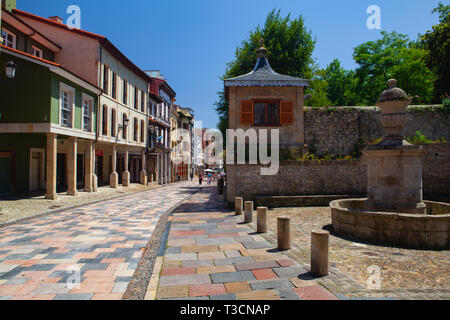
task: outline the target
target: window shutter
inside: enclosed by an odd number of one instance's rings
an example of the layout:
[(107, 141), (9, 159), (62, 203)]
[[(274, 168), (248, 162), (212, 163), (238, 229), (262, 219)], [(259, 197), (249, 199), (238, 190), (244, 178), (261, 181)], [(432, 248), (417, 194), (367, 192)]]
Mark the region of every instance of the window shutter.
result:
[(294, 121), (294, 117), (293, 102), (283, 101), (280, 104), (280, 124), (283, 125), (292, 125)]
[(253, 101), (242, 101), (241, 104), (240, 117), (242, 126), (243, 125), (253, 125), (254, 121), (254, 105)]

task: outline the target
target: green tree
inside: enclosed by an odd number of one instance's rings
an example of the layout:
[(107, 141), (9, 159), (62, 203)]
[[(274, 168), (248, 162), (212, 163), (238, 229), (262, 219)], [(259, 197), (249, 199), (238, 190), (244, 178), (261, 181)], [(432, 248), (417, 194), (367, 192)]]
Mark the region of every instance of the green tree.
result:
[(425, 63), (425, 59), (426, 51), (420, 48), (418, 44), (409, 40), (407, 36), (393, 32), (390, 33), (381, 31), (382, 38), (378, 40), (364, 43), (356, 47), (354, 51), (354, 59), (359, 66), (356, 70), (357, 83), (356, 90), (360, 95), (359, 103), (362, 104), (372, 105), (376, 103), (380, 93), (386, 88), (386, 81), (392, 78), (397, 78), (400, 87), (406, 91), (409, 95), (418, 97), (414, 102), (421, 103), (430, 103), (432, 98), (433, 90), (434, 75)]
[(444, 6), (441, 2), (431, 13), (439, 13), (439, 24), (434, 26), (431, 31), (420, 37), (421, 43), (424, 49), (426, 50), (425, 61), (427, 65), (434, 73), (436, 77), (434, 84), (435, 90), (433, 100), (434, 103), (439, 103), (442, 95), (450, 94), (450, 5)]
[(310, 85), (305, 92), (307, 94), (311, 94), (311, 98), (306, 101), (305, 104), (306, 106), (315, 107), (321, 107), (330, 106), (331, 104), (330, 100), (327, 97), (327, 89), (328, 83), (326, 79), (326, 71), (321, 69), (317, 66), (315, 66), (311, 78)]
[[(234, 60), (228, 63), (226, 70), (221, 80), (234, 77), (248, 73), (253, 69), (256, 61), (256, 56), (255, 51), (260, 47), (260, 39), (264, 39), (264, 44), (268, 51), (267, 57), (273, 69), (280, 73), (298, 77), (306, 77), (312, 74), (312, 67), (313, 63), (312, 54), (315, 46), (315, 42), (310, 31), (306, 27), (302, 16), (292, 20), (290, 14), (285, 17), (281, 17), (280, 10), (273, 9), (268, 15), (263, 27), (258, 26), (254, 31), (251, 31), (248, 39), (243, 41), (240, 47), (236, 49)], [(225, 134), (225, 131), (228, 127), (228, 106), (226, 102), (224, 92), (222, 91), (218, 93), (218, 99), (215, 105), (219, 118), (218, 128)]]
[(325, 71), (325, 79), (327, 83), (326, 91), (328, 100), (335, 106), (351, 106), (358, 105), (359, 101), (359, 97), (356, 93), (356, 85), (355, 72), (352, 70), (345, 70), (338, 59), (334, 59), (327, 67)]

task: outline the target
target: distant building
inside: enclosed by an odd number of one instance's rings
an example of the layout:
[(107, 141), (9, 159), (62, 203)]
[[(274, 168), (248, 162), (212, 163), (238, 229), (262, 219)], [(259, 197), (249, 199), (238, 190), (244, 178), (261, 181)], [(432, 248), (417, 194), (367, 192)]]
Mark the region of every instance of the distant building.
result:
[(171, 141), (171, 124), (170, 122), (171, 114), (174, 109), (174, 104), (176, 93), (164, 79), (160, 75), (158, 71), (145, 71), (148, 75), (154, 76), (150, 85), (150, 101), (148, 113), (148, 131), (149, 139), (148, 148), (149, 162), (148, 166), (149, 176), (151, 181), (156, 181), (160, 184), (167, 184), (173, 182), (171, 178), (172, 174), (171, 169), (170, 157)]
[(171, 130), (171, 137), (172, 149), (171, 153), (172, 165), (172, 178), (174, 182), (180, 181), (184, 181), (189, 179), (193, 169), (192, 165), (194, 149), (193, 141), (194, 137), (193, 133), (194, 121), (194, 111), (189, 108), (183, 108), (177, 105), (173, 110), (171, 122), (172, 123)]

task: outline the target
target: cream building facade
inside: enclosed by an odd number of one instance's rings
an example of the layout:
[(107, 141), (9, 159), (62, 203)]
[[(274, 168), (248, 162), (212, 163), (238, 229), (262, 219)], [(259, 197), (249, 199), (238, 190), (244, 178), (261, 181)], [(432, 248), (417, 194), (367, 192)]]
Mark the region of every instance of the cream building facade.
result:
[(113, 45), (107, 38), (79, 29), (71, 29), (66, 26), (57, 18), (47, 19), (18, 10), (12, 11), (28, 24), (65, 49), (55, 54), (55, 61), (65, 66), (75, 73), (81, 76), (95, 86), (100, 87), (103, 91), (98, 100), (97, 134), (94, 147), (94, 165), (96, 176), (95, 180), (101, 185), (109, 184), (115, 189), (120, 183), (127, 187), (130, 183), (147, 183), (146, 165), (147, 137), (147, 112), (149, 100), (149, 88), (152, 78), (134, 64)]

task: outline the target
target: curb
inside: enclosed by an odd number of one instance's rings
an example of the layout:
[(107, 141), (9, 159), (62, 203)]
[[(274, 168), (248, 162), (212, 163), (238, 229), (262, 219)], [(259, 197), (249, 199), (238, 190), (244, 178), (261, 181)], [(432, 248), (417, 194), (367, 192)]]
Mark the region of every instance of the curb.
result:
[(144, 300), (146, 295), (147, 289), (152, 275), (157, 256), (160, 256), (162, 249), (166, 247), (166, 240), (168, 236), (169, 230), (171, 224), (169, 218), (180, 205), (194, 196), (199, 190), (198, 190), (193, 191), (183, 199), (179, 201), (174, 205), (162, 213), (160, 217), (157, 225), (148, 243), (140, 260), (133, 276), (121, 300)]

